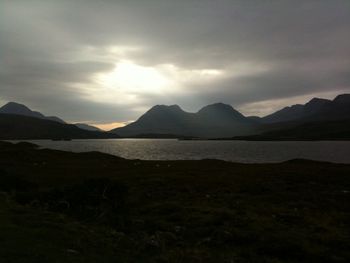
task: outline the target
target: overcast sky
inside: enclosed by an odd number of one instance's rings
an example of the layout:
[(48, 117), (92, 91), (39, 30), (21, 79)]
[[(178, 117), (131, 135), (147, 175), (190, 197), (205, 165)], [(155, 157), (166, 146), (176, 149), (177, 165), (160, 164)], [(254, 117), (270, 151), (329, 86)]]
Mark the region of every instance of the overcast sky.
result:
[(228, 103), (246, 115), (265, 115), (284, 106), (305, 102), (314, 96), (332, 98), (340, 93), (350, 92), (350, 0), (285, 1), (281, 0), (127, 0), (70, 0), (42, 1), (22, 0), (0, 0), (0, 102), (17, 101), (48, 115), (56, 115), (68, 121), (83, 121), (96, 124), (120, 123), (137, 119), (142, 113), (155, 104), (178, 104), (186, 111), (196, 111), (205, 105), (216, 102)]

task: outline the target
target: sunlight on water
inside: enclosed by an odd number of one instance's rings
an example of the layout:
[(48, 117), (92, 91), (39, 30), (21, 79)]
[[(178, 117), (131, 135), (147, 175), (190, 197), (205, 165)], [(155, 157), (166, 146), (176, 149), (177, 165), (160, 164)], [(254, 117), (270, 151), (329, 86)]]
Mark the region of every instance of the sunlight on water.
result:
[(56, 149), (77, 152), (98, 151), (130, 159), (159, 160), (201, 159), (218, 159), (237, 162), (251, 163), (274, 162), (279, 162), (288, 160), (298, 158), (344, 163), (350, 163), (350, 142), (336, 141), (281, 142), (259, 142), (237, 141), (182, 141), (167, 139), (108, 139), (104, 140), (83, 140), (61, 141), (40, 140), (30, 141), (46, 148)]

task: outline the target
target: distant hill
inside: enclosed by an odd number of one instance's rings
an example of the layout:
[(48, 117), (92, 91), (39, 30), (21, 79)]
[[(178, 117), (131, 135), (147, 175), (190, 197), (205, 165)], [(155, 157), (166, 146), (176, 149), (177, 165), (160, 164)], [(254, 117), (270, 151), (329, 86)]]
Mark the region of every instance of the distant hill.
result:
[(39, 112), (35, 111), (33, 111), (26, 106), (25, 105), (14, 102), (9, 102), (0, 108), (0, 114), (13, 114), (26, 116), (31, 117), (59, 122), (60, 123), (65, 123), (63, 120), (55, 116), (46, 116)]
[(235, 137), (235, 139), (254, 140), (350, 140), (350, 94), (343, 94), (338, 96), (333, 100), (314, 98), (304, 105), (296, 105), (288, 107), (262, 118), (259, 120), (261, 124), (259, 130), (256, 135), (250, 136), (241, 136)]
[(94, 126), (82, 123), (74, 123), (74, 125), (81, 129), (91, 131), (102, 131), (102, 130)]
[[(54, 121), (59, 123), (66, 124), (66, 122), (59, 118), (55, 116), (46, 116), (43, 114), (39, 112), (35, 111), (33, 111), (25, 105), (14, 102), (9, 102), (0, 108), (0, 114), (10, 114), (26, 116), (36, 118)], [(102, 131), (98, 128), (87, 124), (81, 123), (75, 123), (74, 125), (81, 129), (91, 131)]]
[(275, 123), (293, 121), (300, 121), (331, 120), (350, 119), (350, 94), (343, 94), (336, 97), (333, 101), (331, 100), (316, 98), (314, 98), (304, 105), (299, 104), (284, 108), (276, 112), (266, 116), (260, 119), (262, 123)]
[(111, 134), (103, 132), (89, 131), (83, 130), (71, 124), (65, 124), (50, 120), (43, 119), (39, 118), (20, 115), (8, 114), (0, 114), (0, 140), (8, 140), (31, 139), (77, 139), (100, 138), (113, 138), (118, 137), (114, 134)]
[(153, 107), (143, 115), (136, 121), (124, 127), (113, 129), (112, 132), (125, 137), (133, 137), (144, 134), (152, 134), (165, 135), (170, 134), (178, 136), (193, 137), (207, 137), (230, 136), (248, 134), (255, 134), (257, 123), (253, 120), (247, 118), (234, 109), (229, 105), (221, 103), (216, 103), (203, 108), (196, 113), (191, 113), (183, 111), (178, 105), (173, 105), (169, 106), (163, 105), (157, 105)]

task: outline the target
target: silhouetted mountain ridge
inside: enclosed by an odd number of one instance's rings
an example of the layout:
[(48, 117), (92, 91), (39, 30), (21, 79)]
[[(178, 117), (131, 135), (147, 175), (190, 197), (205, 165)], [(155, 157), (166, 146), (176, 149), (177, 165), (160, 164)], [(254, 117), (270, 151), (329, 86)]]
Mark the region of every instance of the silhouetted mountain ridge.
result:
[[(36, 118), (53, 121), (63, 124), (67, 124), (66, 122), (59, 118), (55, 116), (46, 116), (38, 111), (34, 111), (29, 108), (25, 105), (19, 103), (13, 102), (9, 102), (0, 108), (0, 114), (11, 114), (25, 116)], [(98, 128), (84, 123), (75, 123), (74, 125), (81, 129), (91, 131), (102, 131)]]
[(341, 94), (337, 96), (336, 97), (333, 101), (337, 103), (344, 103), (349, 104), (350, 102), (350, 94)]
[(63, 120), (55, 116), (46, 116), (39, 112), (35, 111), (33, 111), (26, 106), (25, 105), (14, 102), (9, 102), (0, 108), (0, 113), (3, 114), (11, 114), (27, 116), (36, 118), (49, 120), (61, 123), (65, 123)]
[(286, 107), (276, 112), (261, 118), (261, 122), (266, 123), (273, 123), (293, 121), (308, 121), (317, 120), (322, 121), (331, 120), (350, 119), (350, 94), (342, 94), (337, 96), (334, 100), (323, 99), (319, 98), (314, 98), (305, 104), (304, 105), (300, 104), (294, 105), (290, 107)]
[(255, 130), (255, 122), (245, 117), (229, 105), (221, 103), (215, 103), (202, 108), (196, 113), (192, 113), (184, 111), (177, 105), (165, 106), (167, 105), (157, 105), (153, 107), (143, 115), (136, 121), (124, 127), (115, 129), (111, 131), (121, 136), (136, 136), (140, 134), (172, 134), (181, 136), (204, 137), (227, 136), (231, 134), (252, 134)]
[[(236, 110), (230, 105), (222, 103), (215, 103), (204, 107), (196, 113), (185, 112), (177, 105), (165, 106), (167, 105), (157, 105), (153, 107), (143, 115), (136, 121), (124, 127), (115, 129), (110, 132), (127, 137), (134, 137), (143, 134), (156, 134), (160, 135), (169, 134), (186, 136), (210, 138), (217, 137), (228, 137), (257, 134), (274, 130), (281, 130), (290, 129), (301, 124), (313, 121), (329, 121), (345, 119), (350, 119), (350, 94), (343, 94), (338, 96), (333, 100), (318, 98), (314, 98), (305, 104), (298, 104), (286, 107), (274, 113), (261, 118), (254, 116), (246, 117)], [(321, 127), (322, 123), (317, 126)]]
[(79, 128), (72, 124), (65, 124), (49, 120), (33, 117), (21, 115), (9, 114), (0, 114), (0, 140), (11, 140), (34, 139), (83, 139), (106, 138), (116, 138), (117, 136), (109, 133), (93, 131), (89, 131), (83, 130)]
[[(113, 136), (98, 131), (98, 128), (81, 123), (69, 125), (57, 117), (48, 117), (39, 112), (30, 110), (27, 106), (13, 102), (8, 103), (0, 108), (1, 125), (0, 138), (27, 138), (52, 138), (57, 135), (69, 138), (73, 136), (80, 138), (96, 137), (100, 138), (114, 136), (131, 137), (144, 136), (142, 137), (173, 138), (179, 137), (188, 138), (218, 138), (264, 134), (268, 133), (269, 138), (276, 136), (281, 138), (282, 134), (286, 134), (292, 138), (294, 133), (299, 135), (294, 137), (302, 138), (302, 127), (308, 127), (308, 133), (307, 138), (318, 138), (335, 136), (346, 138), (343, 134), (348, 128), (348, 122), (340, 122), (344, 120), (350, 120), (350, 94), (340, 94), (333, 100), (314, 98), (305, 104), (298, 104), (287, 107), (261, 118), (256, 116), (246, 117), (230, 105), (222, 103), (216, 103), (205, 106), (195, 113), (187, 112), (177, 105), (156, 105), (150, 109), (137, 120), (123, 127), (112, 130)], [(318, 132), (318, 130), (329, 129), (331, 126), (343, 135), (332, 133)], [(96, 132), (87, 134), (81, 133), (82, 129)], [(59, 126), (53, 126), (52, 123), (70, 126), (70, 128)], [(53, 127), (57, 128), (62, 133), (54, 133)], [(315, 123), (310, 126), (302, 126), (310, 122)], [(18, 123), (20, 121), (26, 121), (24, 126)], [(338, 121), (336, 125), (330, 123), (334, 121)], [(51, 132), (45, 133), (45, 127)], [(34, 121), (30, 119), (35, 119), (46, 122)], [(32, 126), (39, 125), (40, 129)], [(79, 130), (72, 130), (72, 126)], [(26, 135), (26, 130), (31, 131)]]

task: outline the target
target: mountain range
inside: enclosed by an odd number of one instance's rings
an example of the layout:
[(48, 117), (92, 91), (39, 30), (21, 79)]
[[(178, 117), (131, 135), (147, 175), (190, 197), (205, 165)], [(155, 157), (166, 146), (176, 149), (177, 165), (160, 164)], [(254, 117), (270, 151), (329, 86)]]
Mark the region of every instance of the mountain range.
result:
[(143, 115), (136, 121), (124, 127), (115, 129), (110, 131), (124, 137), (130, 137), (147, 134), (169, 134), (182, 136), (201, 137), (221, 137), (245, 134), (254, 134), (254, 132), (257, 127), (257, 123), (244, 116), (229, 105), (221, 103), (216, 103), (203, 108), (196, 113), (191, 113), (183, 111), (178, 105), (173, 105), (169, 106), (163, 105), (157, 105), (153, 107)]
[[(63, 124), (67, 124), (65, 121), (58, 117), (54, 116), (46, 116), (43, 114), (37, 111), (33, 111), (26, 106), (25, 105), (14, 102), (9, 102), (0, 108), (0, 114), (10, 114), (26, 116), (46, 120), (54, 121)], [(98, 128), (84, 123), (74, 123), (74, 125), (81, 129), (91, 131), (102, 131)]]
[(113, 138), (117, 137), (166, 138), (227, 138), (252, 140), (295, 139), (350, 139), (350, 94), (339, 95), (333, 100), (314, 98), (305, 104), (298, 104), (284, 108), (264, 117), (250, 116), (246, 117), (229, 105), (221, 103), (217, 103), (206, 106), (194, 113), (184, 111), (177, 105), (157, 105), (153, 107), (135, 121), (123, 127), (114, 129), (109, 132), (103, 132), (97, 128), (83, 123), (69, 124), (56, 116), (46, 116), (42, 113), (30, 110), (27, 106), (13, 102), (8, 103), (0, 108), (0, 139), (88, 138)]
[(52, 139), (56, 140), (69, 139), (108, 138), (113, 138), (120, 137), (117, 135), (100, 131), (98, 128), (85, 124), (80, 123), (76, 124), (69, 124), (57, 117), (53, 116), (48, 117), (41, 113), (30, 109), (25, 105), (13, 102), (10, 102), (0, 108), (0, 139), (4, 140), (21, 139)]
[(206, 106), (195, 113), (184, 112), (178, 105), (170, 105), (172, 106), (160, 105), (154, 106), (137, 120), (123, 127), (110, 131), (123, 137), (142, 137), (147, 134), (158, 135), (170, 134), (173, 135), (206, 138), (224, 138), (229, 137), (253, 135), (276, 130), (284, 130), (292, 128), (307, 122), (338, 121), (350, 119), (350, 94), (343, 94), (338, 96), (333, 100), (314, 98), (304, 105), (299, 104), (284, 108), (276, 112), (264, 117), (246, 117), (233, 108), (229, 105), (221, 103), (217, 103)]
[(262, 118), (261, 117), (261, 122), (266, 123), (273, 123), (290, 121), (301, 120), (333, 120), (350, 119), (350, 94), (343, 94), (337, 96), (333, 101), (331, 100), (316, 98), (314, 98), (308, 102), (304, 105), (299, 104), (284, 108), (276, 112)]

